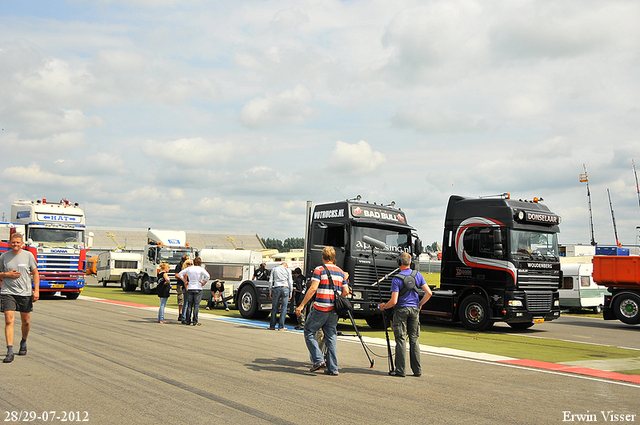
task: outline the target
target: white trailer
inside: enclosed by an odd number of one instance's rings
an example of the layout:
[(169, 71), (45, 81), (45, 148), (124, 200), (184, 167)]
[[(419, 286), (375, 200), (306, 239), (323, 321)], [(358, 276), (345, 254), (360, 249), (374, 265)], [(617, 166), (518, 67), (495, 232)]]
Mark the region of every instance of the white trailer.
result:
[(105, 288), (109, 282), (114, 282), (120, 284), (123, 273), (130, 272), (138, 274), (142, 268), (142, 255), (138, 253), (112, 251), (100, 253), (97, 260), (96, 272), (97, 280), (102, 283)]
[(609, 293), (606, 287), (596, 284), (592, 278), (593, 268), (593, 263), (561, 263), (563, 278), (562, 288), (559, 289), (560, 305), (563, 308), (588, 308), (593, 309), (595, 313), (600, 313), (604, 304), (604, 296)]
[(244, 250), (220, 249), (202, 249), (199, 253), (203, 266), (211, 276), (211, 280), (207, 283), (203, 289), (203, 300), (209, 299), (211, 290), (211, 281), (220, 280), (225, 283), (225, 297), (233, 296), (235, 300), (236, 291), (239, 285), (243, 281), (252, 279), (255, 269), (259, 267), (262, 261), (262, 253), (258, 251)]

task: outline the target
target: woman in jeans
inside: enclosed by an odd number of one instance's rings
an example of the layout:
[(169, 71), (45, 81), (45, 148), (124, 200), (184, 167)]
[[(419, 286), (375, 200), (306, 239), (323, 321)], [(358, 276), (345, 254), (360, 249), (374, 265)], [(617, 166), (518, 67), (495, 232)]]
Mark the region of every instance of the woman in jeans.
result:
[(158, 279), (157, 294), (160, 299), (160, 306), (158, 314), (158, 323), (166, 324), (168, 322), (164, 320), (164, 312), (170, 293), (171, 286), (169, 277), (168, 272), (171, 266), (165, 262), (158, 265), (161, 273)]

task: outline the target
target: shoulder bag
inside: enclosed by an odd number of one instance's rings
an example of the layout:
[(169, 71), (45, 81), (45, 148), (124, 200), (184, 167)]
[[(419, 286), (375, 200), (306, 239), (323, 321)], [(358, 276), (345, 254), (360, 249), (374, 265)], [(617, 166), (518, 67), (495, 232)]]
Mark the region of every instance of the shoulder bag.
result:
[(327, 274), (328, 279), (331, 285), (331, 288), (334, 294), (334, 309), (339, 317), (349, 317), (353, 310), (353, 307), (348, 299), (335, 290), (335, 287), (329, 269), (324, 264), (323, 266)]

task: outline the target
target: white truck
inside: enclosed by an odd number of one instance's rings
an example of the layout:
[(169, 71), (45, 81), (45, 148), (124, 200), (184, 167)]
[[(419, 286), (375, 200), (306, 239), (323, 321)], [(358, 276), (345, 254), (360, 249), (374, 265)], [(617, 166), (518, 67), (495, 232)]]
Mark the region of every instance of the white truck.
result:
[(262, 253), (258, 251), (246, 250), (220, 249), (202, 249), (199, 253), (203, 266), (211, 276), (211, 280), (207, 283), (203, 289), (203, 300), (207, 300), (210, 296), (211, 286), (212, 281), (219, 280), (225, 282), (225, 298), (232, 296), (235, 304), (239, 285), (244, 281), (252, 279), (255, 269), (259, 267), (262, 261)]
[(144, 294), (154, 293), (157, 286), (157, 279), (159, 272), (159, 264), (163, 262), (169, 263), (171, 267), (169, 274), (172, 281), (172, 285), (175, 285), (175, 267), (180, 261), (182, 256), (186, 255), (190, 258), (194, 258), (197, 253), (194, 248), (190, 247), (186, 241), (186, 231), (161, 230), (148, 228), (147, 241), (142, 258), (143, 263), (142, 268), (139, 272), (123, 272), (121, 276), (121, 288), (125, 291), (134, 291), (138, 286)]
[(115, 251), (107, 251), (98, 255), (96, 269), (96, 276), (99, 283), (106, 287), (109, 282), (121, 283), (122, 275), (127, 272), (138, 273), (142, 270), (142, 255), (138, 253)]

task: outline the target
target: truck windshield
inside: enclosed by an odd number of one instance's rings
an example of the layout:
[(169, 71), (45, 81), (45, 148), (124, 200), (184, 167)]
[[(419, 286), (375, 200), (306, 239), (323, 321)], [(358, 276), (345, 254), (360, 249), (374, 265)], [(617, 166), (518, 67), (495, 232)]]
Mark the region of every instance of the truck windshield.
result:
[(182, 255), (187, 255), (193, 259), (193, 253), (191, 249), (185, 248), (181, 249), (177, 249), (162, 247), (160, 250), (160, 258), (161, 262), (166, 262), (170, 264), (177, 264), (180, 262)]
[(557, 234), (553, 233), (545, 233), (532, 231), (512, 230), (510, 244), (512, 258), (544, 260), (549, 261), (558, 261), (558, 251)]
[(353, 233), (352, 244), (354, 253), (361, 252), (370, 252), (371, 246), (363, 241), (363, 237), (367, 236), (385, 243), (386, 247), (383, 252), (392, 252), (397, 253), (406, 252), (410, 252), (410, 239), (408, 231), (399, 231), (390, 229), (378, 228), (370, 228), (353, 226)]
[(84, 245), (84, 232), (83, 230), (40, 227), (30, 227), (28, 236), (34, 243), (46, 246), (57, 246), (80, 245)]

